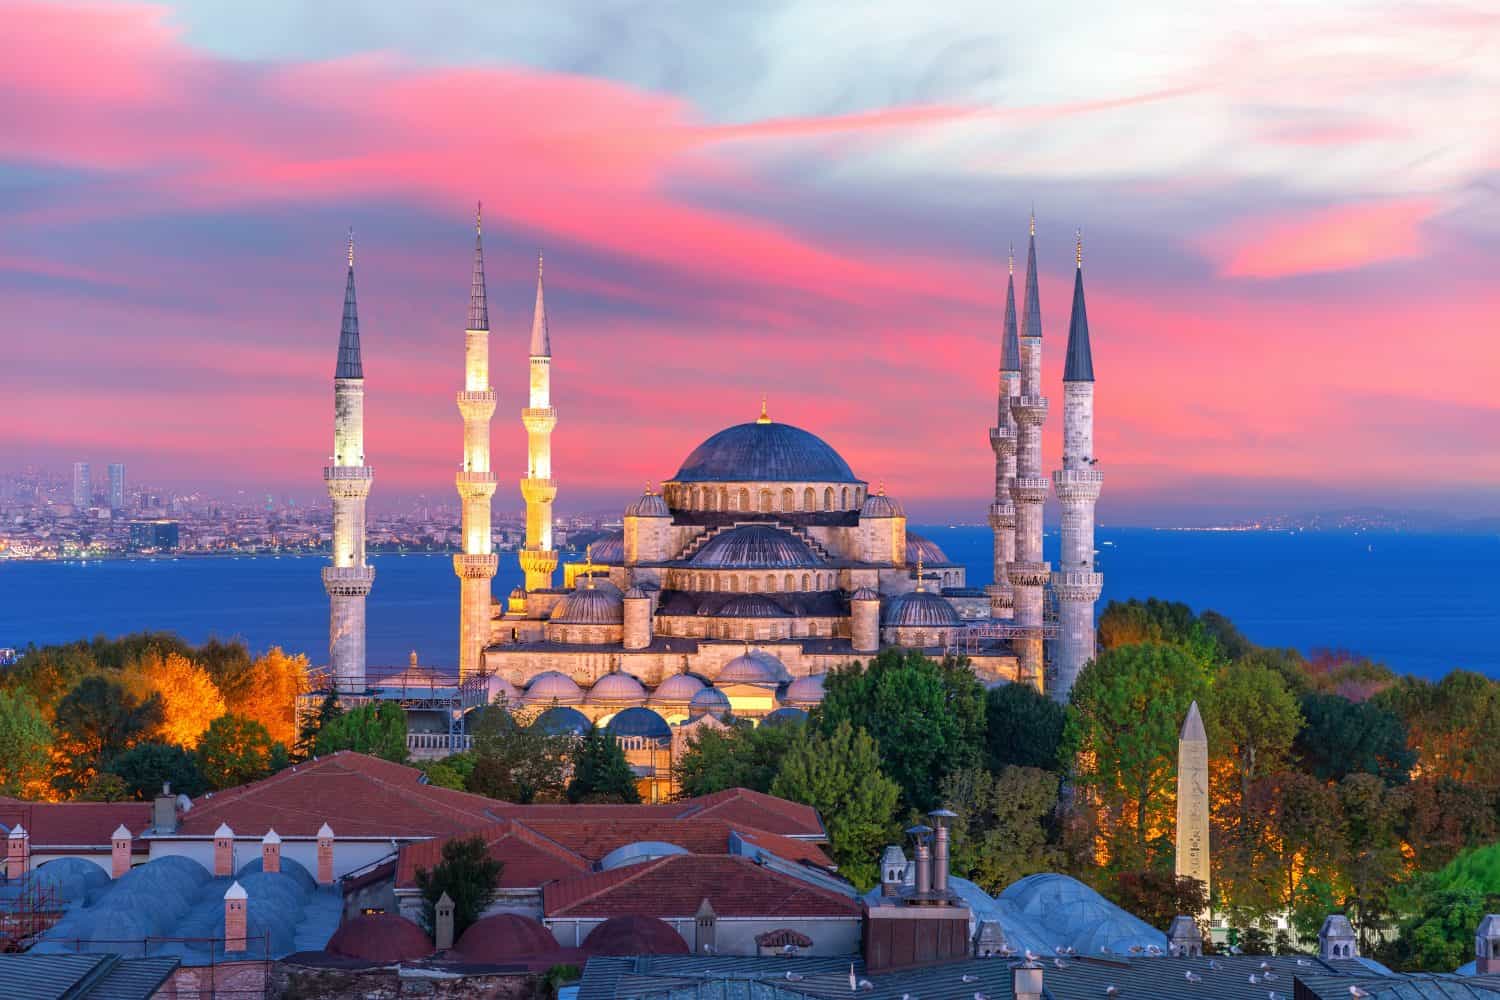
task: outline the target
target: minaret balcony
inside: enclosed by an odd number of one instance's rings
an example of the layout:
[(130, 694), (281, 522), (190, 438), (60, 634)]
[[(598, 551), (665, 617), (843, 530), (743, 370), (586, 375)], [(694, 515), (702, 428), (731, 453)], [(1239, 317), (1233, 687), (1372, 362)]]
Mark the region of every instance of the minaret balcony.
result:
[(373, 469), (365, 466), (332, 466), (324, 468), (324, 478), (329, 496), (334, 500), (345, 499), (359, 499), (367, 496), (371, 488), (373, 477)]
[(998, 458), (1015, 453), (1017, 442), (1017, 436), (1011, 428), (1007, 427), (993, 427), (989, 429), (989, 436), (992, 449)]
[(1012, 562), (1007, 565), (1007, 576), (1010, 583), (1013, 587), (1044, 587), (1050, 577), (1050, 565), (1045, 562)]
[(1045, 422), (1048, 412), (1048, 399), (1044, 396), (1031, 396), (1024, 395), (1011, 398), (1012, 414), (1019, 425), (1040, 425)]
[(495, 577), (498, 566), (498, 555), (494, 553), (485, 554), (457, 554), (453, 557), (455, 573), (461, 578), (468, 579), (489, 579)]
[(1017, 476), (1011, 487), (1011, 496), (1014, 503), (1045, 503), (1050, 485), (1048, 478), (1041, 476)]
[(1084, 570), (1065, 570), (1051, 574), (1051, 583), (1057, 599), (1062, 602), (1089, 603), (1096, 602), (1102, 591), (1104, 577), (1101, 573)]
[(522, 410), (522, 417), (523, 425), (528, 432), (533, 434), (548, 433), (554, 429), (557, 421), (557, 410), (551, 406), (543, 408), (526, 408)]
[(456, 395), (457, 406), (465, 421), (486, 421), (492, 417), (496, 406), (496, 396), (493, 389), (478, 391), (459, 391)]
[(1095, 468), (1065, 468), (1053, 472), (1053, 483), (1058, 500), (1063, 503), (1082, 502), (1091, 502), (1097, 500), (1102, 488), (1103, 472)]
[(331, 596), (364, 597), (371, 591), (375, 571), (372, 567), (366, 566), (344, 567), (330, 567), (322, 568), (322, 578), (326, 592)]
[(557, 485), (554, 479), (525, 478), (520, 481), (520, 489), (524, 499), (528, 504), (535, 503), (551, 503), (557, 495)]
[(1006, 501), (990, 503), (988, 520), (991, 527), (996, 530), (1015, 527), (1016, 513), (1013, 503)]
[(497, 480), (493, 471), (461, 471), (456, 474), (456, 484), (457, 490), (463, 500), (478, 499), (488, 499), (496, 492)]

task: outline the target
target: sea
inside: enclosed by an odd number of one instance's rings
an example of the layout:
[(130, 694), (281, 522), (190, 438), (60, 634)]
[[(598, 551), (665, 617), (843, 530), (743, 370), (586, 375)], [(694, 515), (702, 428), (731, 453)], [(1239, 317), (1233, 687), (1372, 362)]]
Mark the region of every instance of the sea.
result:
[[(1352, 532), (1196, 531), (1113, 528), (1098, 531), (1098, 562), (1105, 579), (1102, 602), (1155, 596), (1226, 614), (1252, 641), (1266, 645), (1351, 651), (1382, 662), (1397, 671), (1436, 679), (1454, 667), (1500, 676), (1500, 536)], [(243, 639), (255, 653), (275, 645), (325, 663), (329, 605), (319, 576), (326, 557), (311, 555), (252, 555), (44, 562), (0, 562), (0, 647), (53, 643), (147, 629), (173, 631), (196, 643), (213, 636)], [(422, 662), (449, 666), (457, 660), (458, 585), (448, 554), (382, 553), (371, 556), (377, 574), (368, 604), (367, 643), (371, 665), (403, 665), (414, 649)], [(991, 535), (983, 526), (914, 526), (967, 568), (971, 587), (991, 582)], [(522, 579), (513, 553), (503, 554), (493, 591), (502, 597)], [(1046, 540), (1049, 556), (1057, 548), (1055, 534)]]

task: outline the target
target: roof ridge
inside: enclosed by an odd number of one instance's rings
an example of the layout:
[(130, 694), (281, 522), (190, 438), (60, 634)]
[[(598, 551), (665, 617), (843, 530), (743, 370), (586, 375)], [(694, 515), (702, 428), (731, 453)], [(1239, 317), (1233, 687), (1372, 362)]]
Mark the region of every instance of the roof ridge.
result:
[[(630, 883), (674, 860), (683, 857), (694, 857), (690, 855), (670, 855), (617, 869), (581, 874), (574, 883), (592, 879), (602, 883), (591, 892), (570, 901), (559, 908), (559, 913), (597, 898), (601, 894)], [(623, 877), (613, 877), (617, 873), (624, 873)]]
[(550, 837), (533, 828), (521, 820), (508, 820), (512, 830), (512, 835), (516, 835), (537, 847), (548, 850), (571, 861), (576, 861), (587, 869), (591, 863), (587, 858)]

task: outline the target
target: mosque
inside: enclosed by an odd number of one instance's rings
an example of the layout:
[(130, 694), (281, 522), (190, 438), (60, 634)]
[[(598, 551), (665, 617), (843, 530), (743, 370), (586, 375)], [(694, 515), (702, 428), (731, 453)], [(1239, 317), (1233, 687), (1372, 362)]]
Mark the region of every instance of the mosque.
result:
[[(462, 503), (462, 552), (453, 557), (460, 584), (458, 685), (563, 714), (580, 726), (608, 724), (626, 709), (648, 709), (652, 735), (705, 715), (760, 719), (805, 711), (818, 704), (828, 672), (891, 646), (966, 655), (985, 684), (1023, 682), (1065, 699), (1077, 671), (1094, 656), (1094, 605), (1103, 583), (1094, 566), (1094, 505), (1103, 482), (1093, 444), (1093, 372), (1079, 242), (1063, 383), (1064, 455), (1050, 479), (1043, 470), (1042, 429), (1050, 409), (1041, 380), (1043, 338), (1033, 217), (1019, 320), (1012, 253), (999, 349), (996, 421), (988, 432), (996, 483), (987, 514), (994, 536), (994, 581), (984, 589), (968, 587), (965, 570), (932, 541), (911, 531), (900, 500), (858, 474), (831, 443), (772, 414), (764, 399), (755, 418), (709, 434), (656, 489), (649, 487), (624, 509), (621, 530), (594, 543), (580, 562), (561, 564), (552, 539), (552, 509), (562, 478), (551, 462), (551, 436), (560, 416), (551, 399), (552, 348), (540, 258), (528, 352), (529, 396), (519, 413), (528, 441), (528, 468), (519, 485), (527, 510), (525, 542), (518, 554), (525, 582), (499, 601), (491, 592), (499, 557), (492, 544), (490, 506), (499, 480), (490, 465), (490, 425), (497, 399), (489, 378), (489, 319), (481, 227), (477, 217), (462, 387), (455, 398), (463, 423), (463, 460), (455, 481)], [(335, 456), (325, 475), (334, 510), (333, 564), (323, 572), (331, 603), (330, 672), (339, 692), (365, 692), (364, 603), (375, 575), (364, 559), (364, 504), (374, 476), (364, 462), (362, 372), (351, 241), (335, 390)], [(1042, 509), (1052, 491), (1062, 506), (1061, 556), (1055, 567), (1043, 559)]]

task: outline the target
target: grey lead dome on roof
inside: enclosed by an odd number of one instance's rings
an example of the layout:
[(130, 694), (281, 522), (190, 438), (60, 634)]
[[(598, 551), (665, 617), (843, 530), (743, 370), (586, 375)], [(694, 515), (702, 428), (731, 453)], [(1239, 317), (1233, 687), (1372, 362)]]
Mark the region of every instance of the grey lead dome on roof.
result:
[(626, 516), (653, 517), (671, 517), (670, 512), (663, 497), (653, 492), (647, 492), (627, 507), (625, 512)]
[(590, 589), (579, 589), (565, 597), (552, 614), (550, 621), (558, 624), (601, 625), (621, 624), (623, 620), (623, 607), (621, 595), (613, 587)]
[(861, 518), (905, 517), (904, 510), (898, 501), (882, 492), (869, 494), (865, 499), (860, 512)]
[(921, 555), (921, 560), (927, 567), (953, 565), (946, 554), (936, 543), (925, 537), (908, 531), (906, 535), (906, 560), (908, 564), (914, 567), (918, 561), (918, 556)]
[(822, 566), (826, 563), (804, 540), (789, 532), (766, 524), (741, 524), (729, 529), (709, 539), (688, 561), (691, 566), (709, 568), (793, 568)]
[(953, 627), (961, 624), (961, 619), (951, 604), (939, 595), (924, 591), (916, 591), (896, 596), (886, 605), (884, 624), (895, 627)]
[(688, 456), (673, 480), (680, 483), (707, 482), (822, 482), (860, 483), (845, 461), (830, 445), (811, 433), (791, 425), (767, 421), (736, 425), (716, 433), (701, 444)]
[[(743, 594), (735, 597), (724, 604), (717, 612), (717, 617), (728, 618), (772, 618), (789, 617), (788, 612), (773, 600), (761, 594)], [(700, 614), (707, 613), (700, 609)]]

